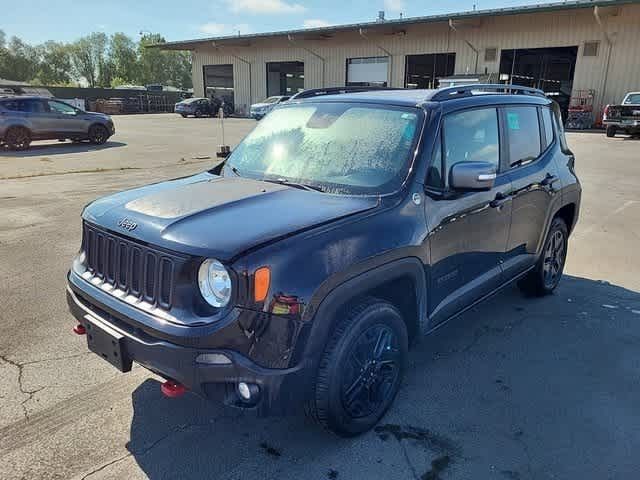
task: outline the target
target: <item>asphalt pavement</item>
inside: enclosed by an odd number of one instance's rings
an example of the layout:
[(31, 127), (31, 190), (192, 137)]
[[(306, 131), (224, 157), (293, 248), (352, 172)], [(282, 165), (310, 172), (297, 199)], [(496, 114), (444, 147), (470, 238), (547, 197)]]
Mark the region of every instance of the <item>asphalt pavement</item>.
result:
[[(395, 403), (376, 430), (355, 439), (339, 439), (324, 432), (303, 417), (265, 418), (208, 403), (190, 394), (175, 400), (162, 397), (158, 379), (139, 366), (126, 376), (86, 350), (86, 340), (71, 333), (74, 324), (65, 303), (65, 275), (80, 243), (80, 211), (93, 198), (135, 186), (191, 174), (214, 165), (217, 146), (222, 143), (220, 126), (213, 119), (183, 119), (173, 115), (115, 116), (117, 134), (103, 147), (39, 141), (27, 152), (0, 152), (0, 478), (5, 479), (399, 479), (417, 480), (480, 479), (632, 479), (640, 477), (640, 257), (640, 141), (622, 137), (608, 139), (601, 133), (568, 133), (584, 193), (580, 221), (570, 241), (566, 275), (555, 294), (543, 299), (527, 299), (513, 286), (427, 337), (412, 350), (404, 386)], [(225, 142), (233, 145), (256, 125), (252, 120), (226, 119)]]

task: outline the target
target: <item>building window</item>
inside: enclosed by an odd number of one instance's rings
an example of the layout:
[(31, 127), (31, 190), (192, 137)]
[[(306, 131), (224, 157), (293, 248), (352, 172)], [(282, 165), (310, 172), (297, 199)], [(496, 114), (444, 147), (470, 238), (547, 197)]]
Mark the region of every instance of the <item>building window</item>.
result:
[(388, 84), (388, 57), (369, 57), (365, 58), (353, 58), (347, 59), (347, 77), (346, 86), (367, 86), (386, 87)]
[(583, 56), (588, 57), (593, 57), (598, 56), (599, 46), (599, 41), (592, 41), (584, 43)]
[(406, 67), (405, 88), (412, 88), (429, 89), (438, 87), (440, 78), (447, 77), (453, 75), (455, 67), (455, 53), (440, 53), (434, 54), (406, 55)]
[(304, 89), (304, 62), (269, 62), (267, 65), (267, 97), (276, 96), (290, 96)]
[(493, 62), (497, 61), (497, 55), (498, 49), (494, 47), (492, 48), (486, 48), (485, 51), (485, 59), (484, 57), (485, 62)]

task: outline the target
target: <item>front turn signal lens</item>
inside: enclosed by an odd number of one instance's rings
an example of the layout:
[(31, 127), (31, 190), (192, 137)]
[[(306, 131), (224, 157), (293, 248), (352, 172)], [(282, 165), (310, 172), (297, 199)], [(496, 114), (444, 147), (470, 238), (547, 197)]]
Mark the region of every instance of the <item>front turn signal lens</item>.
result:
[(257, 302), (261, 302), (265, 300), (269, 289), (270, 283), (270, 267), (260, 267), (255, 271), (254, 278), (254, 300)]

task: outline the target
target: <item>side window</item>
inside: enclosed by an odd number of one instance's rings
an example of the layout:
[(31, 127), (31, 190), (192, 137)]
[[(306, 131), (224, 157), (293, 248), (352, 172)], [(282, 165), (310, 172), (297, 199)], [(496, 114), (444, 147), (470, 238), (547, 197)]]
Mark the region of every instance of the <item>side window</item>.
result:
[(18, 102), (14, 100), (11, 101), (3, 102), (2, 105), (6, 110), (13, 111), (20, 111)]
[(499, 137), (498, 116), (496, 108), (487, 108), (459, 112), (447, 115), (443, 122), (444, 162), (445, 179), (448, 185), (448, 178), (451, 167), (457, 163), (480, 161), (494, 164), (498, 170), (499, 164)]
[(562, 118), (559, 106), (557, 103), (554, 103), (552, 109), (553, 107), (553, 118), (556, 129), (557, 134), (559, 139), (562, 151), (566, 153), (570, 154), (571, 152), (568, 146), (564, 132), (564, 127), (562, 122)]
[(552, 114), (551, 109), (547, 107), (543, 107), (541, 110), (542, 114), (542, 118), (544, 127), (545, 137), (545, 148), (552, 144), (554, 139), (554, 130), (552, 118)]
[(45, 103), (39, 100), (24, 100), (21, 107), (21, 111), (32, 113), (42, 113), (46, 112)]
[(76, 109), (71, 106), (64, 103), (50, 100), (48, 103), (51, 111), (53, 113), (69, 115), (73, 115), (76, 113)]
[(539, 120), (536, 107), (510, 107), (505, 109), (508, 145), (510, 165), (512, 166), (521, 165), (535, 160), (541, 153)]
[(438, 136), (433, 152), (433, 156), (429, 167), (427, 173), (426, 185), (433, 188), (440, 189), (443, 187), (442, 167), (442, 146), (441, 137)]

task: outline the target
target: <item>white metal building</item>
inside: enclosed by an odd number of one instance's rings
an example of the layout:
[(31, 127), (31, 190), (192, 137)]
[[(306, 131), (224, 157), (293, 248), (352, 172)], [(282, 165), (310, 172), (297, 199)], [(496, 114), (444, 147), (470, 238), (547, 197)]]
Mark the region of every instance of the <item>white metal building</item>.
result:
[(301, 89), (349, 85), (374, 85), (415, 88), (427, 88), (439, 85), (437, 79), (457, 74), (480, 74), (492, 82), (510, 82), (538, 87), (555, 96), (566, 110), (570, 97), (592, 93), (596, 119), (604, 104), (620, 101), (625, 91), (640, 90), (640, 0), (575, 1), (424, 17), (384, 20), (367, 23), (269, 33), (192, 40), (163, 44), (161, 48), (193, 51), (193, 72), (194, 96), (224, 97), (233, 102), (237, 113), (247, 113), (250, 105), (272, 95), (292, 95)]

